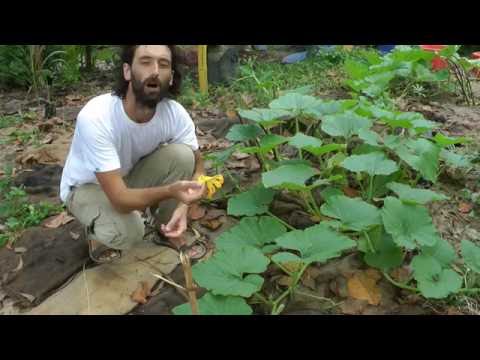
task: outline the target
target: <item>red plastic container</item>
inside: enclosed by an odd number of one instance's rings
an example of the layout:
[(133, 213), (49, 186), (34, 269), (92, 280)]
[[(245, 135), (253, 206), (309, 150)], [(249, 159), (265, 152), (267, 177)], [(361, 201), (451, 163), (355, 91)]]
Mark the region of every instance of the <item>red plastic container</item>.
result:
[[(448, 68), (448, 62), (440, 56), (436, 56), (432, 61), (432, 70), (437, 71)], [(445, 45), (420, 45), (420, 46), (423, 50), (433, 52), (437, 54), (443, 49), (447, 46)]]
[[(475, 52), (472, 54), (472, 58), (475, 59), (480, 59), (480, 50), (479, 52)], [(473, 70), (473, 72), (477, 78), (480, 78), (480, 69), (477, 68)]]

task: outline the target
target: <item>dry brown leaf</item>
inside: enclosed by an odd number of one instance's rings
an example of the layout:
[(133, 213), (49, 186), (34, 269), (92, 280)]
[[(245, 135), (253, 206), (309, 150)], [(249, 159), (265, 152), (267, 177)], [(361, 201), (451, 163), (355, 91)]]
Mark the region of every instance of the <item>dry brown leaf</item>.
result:
[(365, 301), (353, 299), (348, 299), (346, 300), (340, 304), (340, 308), (342, 312), (343, 313), (349, 315), (357, 315), (362, 314), (362, 313), (368, 305), (369, 304)]
[(226, 214), (225, 210), (219, 209), (209, 209), (207, 213), (204, 218), (204, 220), (210, 220), (217, 219), (222, 216), (225, 216)]
[(75, 218), (71, 216), (70, 217), (66, 211), (65, 211), (57, 215), (49, 218), (44, 222), (43, 226), (47, 228), (52, 228), (54, 229), (64, 225), (74, 220)]
[(20, 293), (20, 295), (24, 297), (31, 303), (33, 303), (35, 300), (35, 296), (25, 293)]
[(359, 271), (354, 274), (353, 277), (349, 278), (347, 282), (347, 286), (349, 294), (352, 298), (359, 300), (366, 300), (369, 304), (374, 305), (379, 305), (381, 300), (381, 295), (380, 290), (377, 285), (377, 283), (381, 276), (377, 270), (369, 269), (365, 271)]
[(247, 168), (248, 166), (245, 159), (241, 161), (229, 161), (226, 163), (226, 167), (230, 169), (234, 169)]
[(244, 103), (246, 107), (250, 107), (254, 100), (253, 96), (252, 96), (248, 94), (243, 94), (242, 93), (241, 98)]
[(352, 198), (358, 197), (359, 195), (359, 194), (358, 190), (354, 189), (350, 187), (347, 186), (343, 188), (343, 191), (346, 196)]
[(473, 209), (473, 204), (465, 202), (461, 202), (459, 205), (458, 209), (460, 213), (467, 214)]
[(308, 270), (311, 268), (307, 268), (307, 269), (303, 274), (301, 280), (302, 284), (311, 289), (314, 290), (316, 289), (316, 284), (314, 276), (313, 278), (313, 273), (310, 271)]
[(41, 143), (44, 144), (49, 144), (53, 142), (53, 137), (50, 133), (49, 135), (47, 135)]
[(238, 118), (237, 113), (236, 111), (232, 110), (227, 110), (226, 113), (227, 118), (230, 120), (236, 120)]
[(197, 220), (201, 219), (205, 216), (206, 212), (206, 208), (205, 207), (198, 204), (192, 204), (189, 209), (188, 213), (188, 217), (192, 220)]
[(399, 268), (397, 268), (391, 271), (390, 276), (395, 280), (401, 283), (403, 283), (407, 281), (410, 278), (411, 272), (409, 268), (405, 266)]
[(10, 272), (16, 272), (20, 271), (23, 267), (23, 260), (21, 256), (19, 256), (19, 262), (16, 268)]
[(151, 288), (148, 282), (143, 281), (138, 284), (138, 285), (136, 289), (131, 295), (131, 300), (140, 304), (145, 304), (147, 303), (147, 299), (151, 294)]
[(286, 275), (282, 276), (277, 280), (278, 285), (285, 286), (289, 287), (293, 285), (293, 280), (295, 280), (291, 277)]
[(247, 166), (249, 169), (249, 171), (256, 171), (260, 169), (261, 168), (260, 164), (257, 159), (258, 158), (253, 157), (251, 157), (244, 160), (247, 165)]
[(214, 231), (216, 230), (223, 225), (223, 222), (218, 219), (213, 219), (211, 220), (201, 220), (200, 223), (203, 226), (209, 229), (210, 230)]
[(243, 160), (250, 157), (250, 155), (245, 153), (238, 152), (234, 152), (232, 155), (232, 157), (236, 160)]

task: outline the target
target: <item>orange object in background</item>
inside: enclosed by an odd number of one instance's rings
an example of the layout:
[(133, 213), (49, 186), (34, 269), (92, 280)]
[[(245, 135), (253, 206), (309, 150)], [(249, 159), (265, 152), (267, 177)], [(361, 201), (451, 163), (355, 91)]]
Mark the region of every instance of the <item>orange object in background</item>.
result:
[[(432, 61), (432, 70), (437, 71), (448, 68), (448, 62), (440, 56), (436, 56)], [(423, 50), (433, 52), (436, 54), (446, 47), (446, 45), (420, 45), (420, 46)]]
[[(472, 70), (474, 71), (473, 72), (477, 78), (480, 78), (480, 69), (476, 68)], [(479, 52), (475, 52), (472, 54), (472, 58), (475, 59), (480, 59), (480, 50)]]

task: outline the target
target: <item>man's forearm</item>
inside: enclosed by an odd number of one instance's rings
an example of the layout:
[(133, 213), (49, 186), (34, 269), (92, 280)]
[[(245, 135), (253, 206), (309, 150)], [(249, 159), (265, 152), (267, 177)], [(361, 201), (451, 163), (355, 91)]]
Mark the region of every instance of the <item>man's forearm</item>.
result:
[(114, 206), (119, 212), (126, 213), (136, 210), (144, 211), (147, 207), (158, 205), (159, 202), (172, 198), (173, 195), (168, 186), (159, 186), (157, 187), (138, 189), (131, 189), (127, 188), (122, 191), (122, 193), (115, 197), (116, 199)]

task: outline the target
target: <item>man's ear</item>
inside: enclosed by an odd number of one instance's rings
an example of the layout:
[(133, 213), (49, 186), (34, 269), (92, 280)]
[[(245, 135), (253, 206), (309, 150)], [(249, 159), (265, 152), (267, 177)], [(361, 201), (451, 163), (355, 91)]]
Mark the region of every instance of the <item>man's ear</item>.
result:
[(124, 79), (127, 81), (131, 81), (131, 68), (129, 64), (128, 63), (124, 63), (123, 66), (123, 71)]

